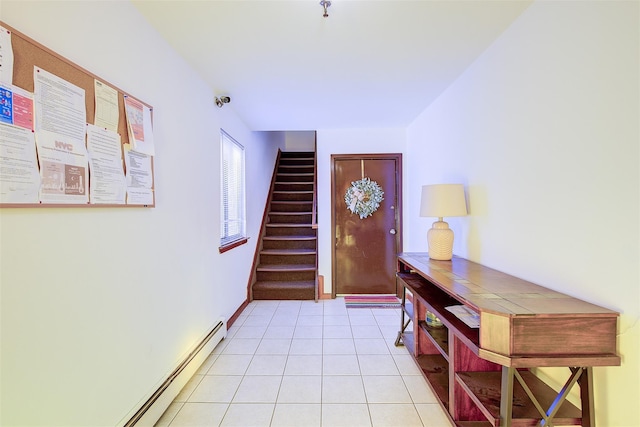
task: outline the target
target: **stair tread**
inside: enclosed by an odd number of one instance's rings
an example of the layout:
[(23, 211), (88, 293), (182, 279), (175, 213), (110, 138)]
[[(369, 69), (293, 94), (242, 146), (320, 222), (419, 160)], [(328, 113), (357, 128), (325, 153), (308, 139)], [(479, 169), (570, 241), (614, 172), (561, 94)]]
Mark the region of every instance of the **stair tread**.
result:
[(313, 160), (314, 158), (314, 153), (312, 152), (282, 152), (281, 155), (281, 159), (300, 159)]
[(276, 203), (281, 204), (287, 204), (291, 205), (302, 204), (310, 204), (313, 202), (310, 200), (303, 200), (299, 201), (293, 200), (272, 200), (271, 202), (272, 204)]
[(315, 287), (315, 281), (258, 281), (253, 284), (254, 289), (259, 288), (280, 288), (284, 287), (287, 288), (294, 287), (307, 288), (311, 287), (311, 288)]
[(312, 154), (302, 154), (300, 155), (281, 155), (280, 159), (283, 160), (314, 160), (314, 155)]
[(278, 185), (313, 185), (313, 181), (276, 181), (275, 184)]
[(283, 228), (302, 227), (312, 227), (312, 223), (268, 223), (267, 222), (266, 227), (279, 227)]
[(280, 272), (285, 271), (315, 271), (317, 267), (313, 264), (261, 264), (257, 266), (257, 271), (276, 271)]
[(310, 211), (271, 211), (270, 210), (269, 215), (309, 215), (313, 213)]
[(310, 240), (317, 240), (317, 236), (303, 235), (284, 235), (282, 236), (264, 236), (263, 239), (264, 240), (287, 241), (289, 240), (291, 241)]
[(309, 194), (313, 193), (313, 190), (275, 190), (273, 191), (274, 195), (276, 193), (281, 194), (279, 193), (286, 194)]
[(286, 158), (288, 159), (284, 159), (284, 161), (280, 160), (279, 166), (299, 166), (303, 167), (304, 166), (313, 166), (313, 159), (311, 158)]
[(296, 248), (298, 249), (265, 249), (259, 252), (262, 254), (267, 255), (311, 255), (316, 254), (316, 249)]

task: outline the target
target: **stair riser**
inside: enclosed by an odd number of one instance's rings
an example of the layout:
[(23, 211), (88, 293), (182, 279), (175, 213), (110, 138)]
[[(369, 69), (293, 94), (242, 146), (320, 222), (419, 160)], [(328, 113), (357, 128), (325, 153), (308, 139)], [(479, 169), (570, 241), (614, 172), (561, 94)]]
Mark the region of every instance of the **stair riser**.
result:
[(304, 201), (293, 203), (280, 203), (277, 201), (272, 201), (270, 206), (270, 210), (274, 212), (312, 212), (312, 201)]
[(314, 159), (312, 158), (281, 158), (279, 164), (279, 166), (302, 166), (304, 165), (313, 168), (314, 163)]
[(277, 174), (276, 182), (308, 182), (313, 183), (314, 178), (312, 173), (307, 174)]
[(315, 254), (297, 255), (270, 255), (260, 254), (260, 264), (266, 264), (270, 265), (274, 264), (278, 265), (287, 264), (315, 264), (315, 260), (316, 258)]
[(269, 215), (269, 224), (311, 224), (312, 218), (311, 214), (288, 215), (284, 215), (278, 214), (280, 215)]
[(258, 300), (311, 300), (315, 299), (315, 293), (313, 289), (309, 290), (308, 289), (294, 290), (285, 289), (277, 290), (267, 290), (263, 291), (254, 289), (253, 292), (253, 299)]
[(316, 240), (291, 240), (283, 241), (263, 240), (263, 249), (316, 249)]
[(257, 271), (256, 276), (257, 281), (311, 281), (315, 280), (315, 271), (288, 272), (268, 271)]
[(316, 236), (316, 230), (310, 227), (272, 227), (270, 226), (266, 228), (266, 235), (269, 236)]
[(284, 151), (282, 152), (281, 153), (281, 158), (314, 158), (315, 156), (315, 152), (313, 151)]
[(313, 194), (309, 192), (299, 193), (292, 192), (288, 192), (276, 193), (274, 192), (272, 196), (273, 201), (313, 201)]
[(301, 183), (295, 182), (297, 183), (283, 182), (276, 182), (274, 188), (275, 191), (313, 191), (313, 183)]
[(280, 165), (277, 170), (277, 174), (313, 174), (314, 170), (313, 166), (294, 166)]

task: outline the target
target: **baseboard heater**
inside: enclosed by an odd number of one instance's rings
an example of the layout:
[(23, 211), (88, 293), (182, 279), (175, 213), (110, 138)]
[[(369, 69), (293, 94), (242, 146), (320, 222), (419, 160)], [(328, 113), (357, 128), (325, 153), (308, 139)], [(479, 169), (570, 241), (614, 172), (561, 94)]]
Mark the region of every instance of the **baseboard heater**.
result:
[(213, 328), (176, 368), (160, 386), (126, 423), (123, 427), (144, 426), (153, 426), (166, 410), (181, 390), (221, 340), (226, 337), (226, 323), (224, 319), (220, 319), (219, 321)]

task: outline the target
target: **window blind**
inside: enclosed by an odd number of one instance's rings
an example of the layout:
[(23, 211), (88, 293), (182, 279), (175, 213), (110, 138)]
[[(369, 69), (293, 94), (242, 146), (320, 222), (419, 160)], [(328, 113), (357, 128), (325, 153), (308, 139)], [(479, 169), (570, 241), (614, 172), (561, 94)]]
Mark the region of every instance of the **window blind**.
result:
[(245, 173), (244, 168), (245, 164), (244, 147), (236, 141), (225, 132), (221, 131), (222, 186), (221, 215), (221, 246), (227, 245), (235, 241), (245, 238), (245, 222), (246, 217), (245, 208)]

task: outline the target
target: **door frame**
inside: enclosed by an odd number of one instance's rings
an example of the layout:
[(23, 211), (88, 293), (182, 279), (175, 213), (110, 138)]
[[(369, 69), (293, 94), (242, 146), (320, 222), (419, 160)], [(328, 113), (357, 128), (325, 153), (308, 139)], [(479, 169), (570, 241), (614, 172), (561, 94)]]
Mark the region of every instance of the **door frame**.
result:
[[(335, 165), (336, 161), (349, 160), (394, 160), (396, 165), (396, 206), (395, 210), (396, 220), (396, 235), (395, 233), (397, 252), (400, 253), (403, 249), (403, 242), (402, 235), (403, 225), (402, 221), (403, 217), (402, 188), (402, 153), (378, 153), (374, 154), (332, 154), (331, 158), (331, 254), (332, 287), (331, 294), (332, 298), (336, 299), (336, 246), (335, 242), (336, 236), (336, 219), (335, 215), (337, 203), (340, 203), (343, 199), (337, 201), (335, 197), (336, 186), (335, 177)], [(396, 285), (396, 295), (399, 293)]]

